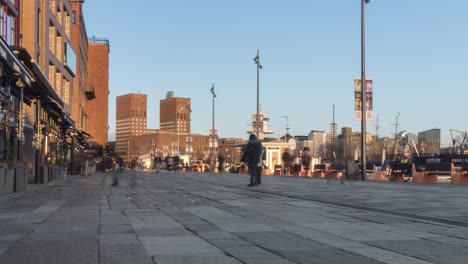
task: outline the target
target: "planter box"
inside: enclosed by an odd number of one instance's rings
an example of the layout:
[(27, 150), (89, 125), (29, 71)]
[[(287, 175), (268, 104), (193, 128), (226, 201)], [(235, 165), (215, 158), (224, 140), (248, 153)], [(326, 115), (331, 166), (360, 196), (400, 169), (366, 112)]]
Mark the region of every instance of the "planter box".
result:
[(54, 180), (59, 180), (60, 178), (60, 170), (59, 166), (54, 166), (53, 169)]
[(13, 169), (6, 169), (5, 176), (5, 181), (6, 193), (10, 193), (14, 191), (15, 172), (15, 170)]
[(48, 183), (49, 181), (48, 171), (48, 167), (46, 166), (40, 166), (39, 177), (39, 183)]
[(26, 172), (25, 168), (21, 167), (18, 167), (14, 169), (15, 173), (15, 191), (22, 191), (26, 190), (27, 181)]
[(7, 193), (6, 186), (6, 179), (5, 170), (4, 168), (0, 168), (0, 194), (4, 194)]

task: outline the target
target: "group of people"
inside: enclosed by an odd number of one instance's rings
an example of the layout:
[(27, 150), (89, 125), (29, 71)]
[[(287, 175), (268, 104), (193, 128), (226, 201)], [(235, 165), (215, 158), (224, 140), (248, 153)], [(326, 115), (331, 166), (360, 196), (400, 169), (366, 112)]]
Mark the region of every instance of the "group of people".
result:
[(255, 186), (261, 184), (261, 175), (262, 167), (263, 163), (262, 163), (264, 151), (262, 144), (257, 138), (255, 134), (250, 134), (248, 143), (246, 147), (241, 161), (247, 163), (250, 176), (250, 183), (246, 186)]
[(164, 159), (164, 160), (159, 156), (158, 156), (154, 158), (154, 164), (157, 174), (160, 170), (162, 165), (165, 164), (167, 168), (169, 171), (173, 170), (176, 172), (177, 172), (181, 164), (180, 163), (181, 161), (179, 156), (166, 156)]

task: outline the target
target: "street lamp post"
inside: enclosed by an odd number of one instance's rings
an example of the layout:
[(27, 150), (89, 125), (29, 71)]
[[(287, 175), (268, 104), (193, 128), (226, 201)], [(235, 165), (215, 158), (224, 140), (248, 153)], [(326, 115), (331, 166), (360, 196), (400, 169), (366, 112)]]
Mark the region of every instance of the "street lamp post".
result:
[(254, 62), (257, 66), (257, 91), (256, 110), (256, 134), (258, 139), (259, 139), (260, 141), (261, 137), (259, 130), (259, 84), (259, 79), (260, 69), (262, 69), (262, 65), (260, 63), (259, 50), (257, 50), (257, 54), (255, 58), (254, 56)]
[(212, 162), (211, 170), (212, 175), (214, 173), (215, 161), (215, 99), (216, 95), (214, 89), (214, 82), (211, 89), (210, 89), (212, 96), (212, 159), (211, 164)]
[(366, 180), (366, 109), (366, 98), (365, 64), (365, 9), (365, 5), (371, 1), (369, 0), (361, 0), (361, 102), (362, 100), (361, 109), (361, 157), (362, 169), (361, 180)]

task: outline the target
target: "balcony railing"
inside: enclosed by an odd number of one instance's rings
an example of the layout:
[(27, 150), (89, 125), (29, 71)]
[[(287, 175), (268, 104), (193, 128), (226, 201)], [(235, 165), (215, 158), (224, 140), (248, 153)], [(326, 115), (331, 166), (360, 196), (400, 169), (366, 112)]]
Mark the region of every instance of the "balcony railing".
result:
[(109, 46), (109, 40), (106, 38), (99, 38), (92, 36), (94, 37), (88, 38), (88, 42), (94, 44), (103, 44)]
[(95, 91), (94, 86), (88, 86), (86, 89), (85, 93), (87, 100), (92, 100), (96, 98), (95, 93)]

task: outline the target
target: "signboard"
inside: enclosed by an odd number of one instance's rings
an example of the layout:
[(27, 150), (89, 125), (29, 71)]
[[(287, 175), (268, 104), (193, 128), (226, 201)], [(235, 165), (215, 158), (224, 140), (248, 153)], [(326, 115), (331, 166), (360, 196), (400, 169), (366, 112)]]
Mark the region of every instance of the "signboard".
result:
[[(213, 143), (211, 142), (213, 142), (213, 138), (211, 137), (209, 137), (209, 147), (211, 148), (213, 147)], [(215, 138), (214, 147), (217, 148), (218, 146), (218, 139), (216, 135)]]
[(261, 140), (264, 139), (264, 125), (263, 120), (264, 122), (264, 117), (263, 113), (259, 113), (259, 131), (255, 131), (257, 130), (257, 116), (256, 114), (252, 114), (252, 129), (253, 133), (257, 135), (257, 138)]
[[(366, 78), (365, 92), (366, 96), (366, 120), (370, 121), (373, 120), (373, 80), (370, 78)], [(362, 116), (362, 110), (361, 87), (361, 78), (354, 78), (354, 83), (355, 105), (355, 111), (354, 118), (356, 121), (360, 121)]]

